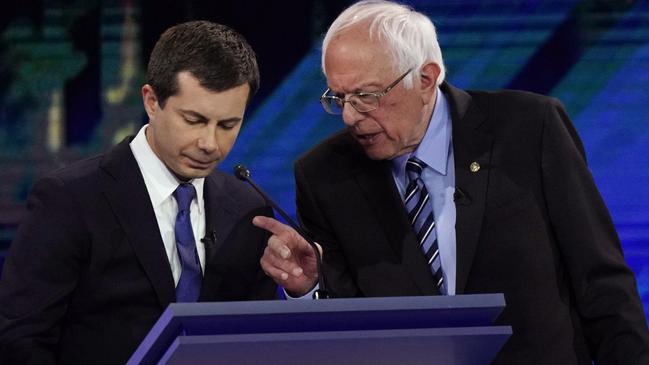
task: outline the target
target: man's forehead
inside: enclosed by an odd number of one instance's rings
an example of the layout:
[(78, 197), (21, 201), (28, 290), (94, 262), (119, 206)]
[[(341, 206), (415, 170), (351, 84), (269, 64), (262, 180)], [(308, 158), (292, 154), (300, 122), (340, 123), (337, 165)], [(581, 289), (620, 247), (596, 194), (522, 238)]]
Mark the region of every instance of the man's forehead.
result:
[(361, 56), (359, 53), (385, 53), (387, 48), (385, 42), (375, 39), (371, 39), (367, 30), (362, 28), (354, 27), (352, 28), (348, 28), (332, 37), (327, 47), (326, 56), (331, 53), (336, 53), (347, 52)]
[(346, 93), (363, 91), (385, 87), (387, 82), (395, 77), (397, 71), (388, 57), (370, 62), (359, 62), (358, 60), (340, 59), (334, 59), (331, 63), (327, 64), (326, 73), (327, 84), (329, 88), (337, 92), (342, 92)]
[(325, 51), (324, 63), (324, 68), (328, 76), (333, 73), (340, 74), (361, 74), (366, 72), (373, 73), (383, 73), (393, 68), (393, 58), (385, 45), (379, 42), (370, 40), (367, 36), (358, 35), (347, 30), (332, 39)]

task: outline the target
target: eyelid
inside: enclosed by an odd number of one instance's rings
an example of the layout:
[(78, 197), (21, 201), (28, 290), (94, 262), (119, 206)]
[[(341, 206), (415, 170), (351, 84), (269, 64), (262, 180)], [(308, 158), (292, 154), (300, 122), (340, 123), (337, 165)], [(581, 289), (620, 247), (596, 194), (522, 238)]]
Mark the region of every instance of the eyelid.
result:
[(188, 122), (191, 123), (199, 123), (203, 121), (201, 118), (197, 118), (185, 116), (182, 117)]
[(198, 123), (206, 121), (207, 119), (199, 115), (196, 115), (192, 113), (185, 113), (181, 112), (180, 114), (182, 118), (189, 122), (194, 123)]
[(331, 96), (344, 100), (348, 100), (350, 96), (354, 96), (361, 97), (370, 95), (372, 96), (376, 96), (381, 93), (380, 91), (372, 92), (366, 92), (362, 91), (360, 92), (356, 92), (348, 94), (336, 93), (338, 94), (331, 94)]
[(381, 93), (381, 91), (378, 91), (374, 92), (362, 92), (354, 93), (354, 95), (361, 96), (365, 96), (370, 95), (375, 96)]

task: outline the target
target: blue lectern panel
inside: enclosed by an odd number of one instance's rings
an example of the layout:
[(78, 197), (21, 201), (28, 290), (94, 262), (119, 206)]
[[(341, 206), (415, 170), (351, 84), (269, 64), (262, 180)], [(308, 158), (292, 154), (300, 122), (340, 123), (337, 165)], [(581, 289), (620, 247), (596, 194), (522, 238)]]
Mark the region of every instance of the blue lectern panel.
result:
[(372, 365), (417, 364), (470, 365), (488, 364), (512, 332), (509, 327), (480, 327), (476, 328), (448, 328), (364, 331), (304, 332), (299, 333), (257, 334), (214, 336), (183, 336), (177, 338), (159, 363), (170, 365), (190, 365), (217, 364), (237, 365), (250, 364), (279, 365), (301, 364), (318, 365)]
[[(155, 364), (170, 347), (182, 347), (183, 341), (188, 347), (197, 346), (195, 338), (211, 339), (214, 335), (225, 340), (236, 338), (248, 341), (252, 338), (260, 338), (269, 346), (275, 346), (271, 340), (282, 334), (290, 337), (279, 336), (288, 342), (291, 335), (297, 333), (321, 336), (326, 333), (345, 333), (349, 336), (360, 333), (380, 334), (384, 331), (415, 331), (427, 329), (458, 328), (474, 328), (490, 326), (505, 304), (503, 294), (485, 294), (481, 295), (418, 297), (365, 298), (334, 299), (317, 301), (308, 300), (228, 302), (216, 303), (175, 303), (170, 305), (152, 329), (130, 360), (128, 364)], [(382, 339), (388, 341), (390, 337)]]

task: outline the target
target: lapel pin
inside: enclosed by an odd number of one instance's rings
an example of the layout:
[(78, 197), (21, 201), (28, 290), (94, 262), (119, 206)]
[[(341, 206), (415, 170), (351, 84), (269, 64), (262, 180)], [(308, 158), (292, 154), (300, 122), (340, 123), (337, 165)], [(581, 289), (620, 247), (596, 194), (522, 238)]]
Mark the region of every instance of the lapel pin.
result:
[(472, 162), (469, 167), (470, 171), (473, 173), (475, 173), (479, 171), (480, 169), (480, 164), (476, 162)]

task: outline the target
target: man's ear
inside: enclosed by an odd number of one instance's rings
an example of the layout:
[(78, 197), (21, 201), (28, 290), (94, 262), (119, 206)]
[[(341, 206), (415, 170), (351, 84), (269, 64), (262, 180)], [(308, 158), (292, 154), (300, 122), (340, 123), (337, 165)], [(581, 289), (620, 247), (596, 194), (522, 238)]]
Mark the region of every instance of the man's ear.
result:
[(437, 80), (440, 74), (441, 70), (440, 66), (437, 63), (430, 62), (423, 65), (420, 69), (420, 89), (422, 97), (423, 102), (426, 104), (432, 100), (437, 88)]
[(146, 84), (142, 87), (141, 91), (143, 102), (144, 107), (147, 114), (149, 118), (149, 120), (153, 120), (155, 116), (158, 105), (158, 100), (153, 89), (149, 84)]

